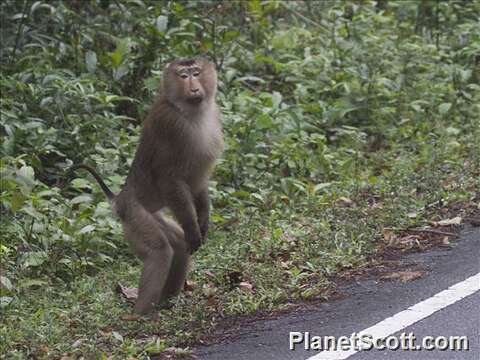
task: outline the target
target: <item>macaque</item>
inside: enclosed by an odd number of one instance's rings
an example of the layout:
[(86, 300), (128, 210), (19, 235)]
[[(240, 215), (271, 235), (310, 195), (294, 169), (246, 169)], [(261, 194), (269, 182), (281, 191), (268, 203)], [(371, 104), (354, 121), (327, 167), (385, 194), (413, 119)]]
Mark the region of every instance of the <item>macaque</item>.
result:
[[(175, 60), (165, 67), (159, 94), (144, 122), (137, 150), (124, 186), (117, 196), (111, 192), (94, 169), (86, 165), (75, 165), (72, 169), (83, 168), (89, 171), (95, 178), (112, 205), (113, 210), (122, 223), (125, 236), (135, 254), (143, 260), (143, 268), (140, 281), (138, 298), (134, 310), (138, 314), (148, 313), (159, 303), (178, 294), (184, 284), (190, 256), (206, 239), (209, 221), (208, 181), (216, 160), (223, 151), (223, 139), (219, 109), (215, 102), (217, 83), (216, 70), (211, 63), (203, 59)], [(161, 211), (166, 208), (170, 209), (176, 221), (165, 216)]]

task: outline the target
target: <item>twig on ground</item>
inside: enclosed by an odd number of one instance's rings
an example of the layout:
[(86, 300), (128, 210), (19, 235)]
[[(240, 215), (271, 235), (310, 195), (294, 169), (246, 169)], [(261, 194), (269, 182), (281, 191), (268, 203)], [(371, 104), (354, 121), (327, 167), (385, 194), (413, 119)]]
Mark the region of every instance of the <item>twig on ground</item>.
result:
[(437, 230), (429, 229), (407, 229), (404, 231), (408, 232), (425, 233), (430, 233), (440, 235), (442, 235), (454, 237), (458, 237), (460, 236), (454, 233), (441, 231)]

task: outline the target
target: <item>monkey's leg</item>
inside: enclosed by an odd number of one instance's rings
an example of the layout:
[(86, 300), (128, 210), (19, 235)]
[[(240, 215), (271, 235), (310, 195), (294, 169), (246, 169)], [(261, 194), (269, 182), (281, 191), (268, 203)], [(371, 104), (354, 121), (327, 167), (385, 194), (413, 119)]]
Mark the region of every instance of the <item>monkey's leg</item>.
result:
[(180, 227), (174, 220), (164, 216), (161, 212), (157, 212), (155, 216), (169, 240), (170, 244), (173, 249), (174, 253), (166, 284), (162, 292), (162, 297), (160, 303), (179, 294), (184, 284), (189, 268), (190, 257), (189, 246), (185, 240), (183, 231)]
[(125, 236), (130, 243), (134, 252), (144, 261), (139, 285), (138, 298), (133, 311), (139, 314), (145, 314), (152, 310), (155, 305), (157, 305), (162, 297), (162, 291), (165, 286), (174, 255), (174, 251), (167, 238), (162, 228), (153, 215), (151, 214), (138, 204), (133, 203), (129, 210), (129, 214), (124, 221)]
[[(162, 302), (178, 295), (184, 286), (188, 271), (190, 259), (189, 250), (186, 243), (181, 246), (174, 247), (174, 255), (166, 283), (162, 293), (162, 297), (159, 302)], [(176, 239), (184, 243), (184, 239)]]
[(195, 196), (195, 204), (200, 230), (202, 237), (202, 242), (205, 242), (207, 233), (209, 225), (209, 202), (208, 187), (205, 187), (202, 191)]
[(168, 273), (172, 258), (172, 254), (165, 254), (170, 251), (173, 255), (173, 251), (171, 248), (167, 248), (161, 253), (153, 254), (145, 259), (141, 275), (138, 293), (138, 298), (134, 308), (134, 312), (140, 314), (145, 314), (151, 311), (160, 302), (163, 297), (163, 292), (164, 286), (167, 281)]
[(201, 244), (201, 234), (193, 199), (189, 186), (184, 181), (177, 181), (173, 187), (167, 193), (167, 205), (172, 211), (175, 217), (180, 224), (185, 234), (185, 241), (189, 244), (191, 252), (196, 251)]

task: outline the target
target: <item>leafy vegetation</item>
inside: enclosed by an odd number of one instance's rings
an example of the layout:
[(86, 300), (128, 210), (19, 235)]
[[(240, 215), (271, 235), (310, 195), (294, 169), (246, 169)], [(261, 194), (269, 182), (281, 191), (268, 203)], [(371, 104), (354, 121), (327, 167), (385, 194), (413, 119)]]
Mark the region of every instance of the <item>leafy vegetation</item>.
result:
[[(87, 358), (138, 357), (159, 353), (174, 345), (180, 355), (226, 316), (281, 308), (286, 302), (328, 298), (331, 290), (328, 278), (342, 269), (357, 266), (383, 241), (382, 228), (400, 229), (421, 225), (433, 216), (429, 208), (478, 198), (480, 185), (480, 1), (263, 1), (221, 2), (121, 0), (11, 1), (1, 2), (2, 44), (0, 48), (1, 74), (1, 289), (2, 324), (0, 345), (2, 358), (45, 358), (83, 355)], [(96, 185), (83, 173), (69, 183), (63, 173), (71, 164), (84, 161), (96, 165), (114, 191), (121, 187), (137, 145), (140, 123), (152, 100), (164, 64), (171, 58), (204, 55), (215, 62), (220, 74), (219, 102), (222, 108), (227, 147), (210, 187), (213, 200), (212, 227), (207, 244), (197, 253), (190, 277), (192, 289), (179, 297), (172, 308), (136, 321), (128, 321), (131, 305), (114, 292), (116, 281), (136, 287), (140, 267), (122, 239), (121, 229)]]

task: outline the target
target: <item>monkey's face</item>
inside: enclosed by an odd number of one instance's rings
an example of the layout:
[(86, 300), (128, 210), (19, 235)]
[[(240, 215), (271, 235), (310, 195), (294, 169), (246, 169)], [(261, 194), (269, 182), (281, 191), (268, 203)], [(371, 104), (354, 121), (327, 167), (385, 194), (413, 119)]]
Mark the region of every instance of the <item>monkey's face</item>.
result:
[(201, 83), (200, 78), (202, 71), (202, 67), (195, 65), (188, 67), (178, 67), (175, 73), (178, 79), (180, 85), (186, 102), (193, 104), (200, 104), (205, 96), (205, 92)]
[(168, 65), (166, 69), (164, 85), (165, 90), (171, 101), (178, 103), (185, 103), (191, 106), (197, 106), (206, 100), (213, 98), (216, 90), (216, 73), (212, 64), (204, 60), (196, 59), (194, 60), (178, 60)]

